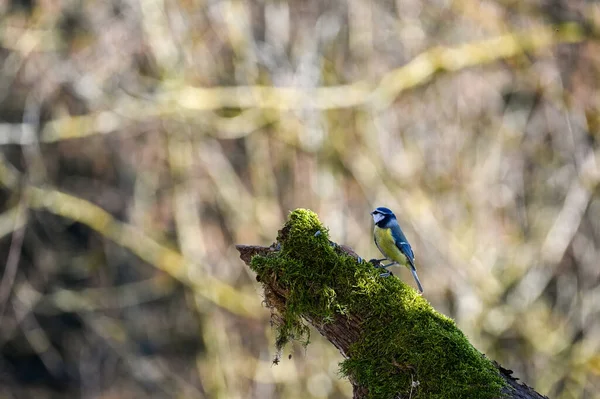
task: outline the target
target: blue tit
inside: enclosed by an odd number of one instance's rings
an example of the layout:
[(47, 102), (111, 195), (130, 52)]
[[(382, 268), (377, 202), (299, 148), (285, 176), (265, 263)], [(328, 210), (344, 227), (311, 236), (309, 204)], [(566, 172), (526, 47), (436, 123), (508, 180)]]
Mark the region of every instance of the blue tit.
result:
[[(380, 252), (386, 257), (378, 261), (387, 260), (391, 261), (391, 263), (379, 267), (386, 268), (396, 264), (403, 265), (409, 268), (416, 282), (420, 292), (422, 293), (423, 289), (416, 272), (414, 261), (414, 255), (412, 249), (400, 227), (395, 215), (390, 209), (383, 207), (377, 207), (371, 214), (375, 223), (374, 230), (374, 240)], [(387, 271), (380, 276), (389, 276), (391, 272)]]

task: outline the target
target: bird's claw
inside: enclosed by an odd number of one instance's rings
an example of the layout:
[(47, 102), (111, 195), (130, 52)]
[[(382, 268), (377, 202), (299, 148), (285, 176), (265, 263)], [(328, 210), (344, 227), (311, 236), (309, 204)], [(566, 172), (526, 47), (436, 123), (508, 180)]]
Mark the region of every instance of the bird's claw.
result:
[(381, 268), (384, 266), (380, 263), (385, 260), (387, 259), (385, 258), (381, 259), (370, 259), (369, 262), (370, 263), (376, 268)]

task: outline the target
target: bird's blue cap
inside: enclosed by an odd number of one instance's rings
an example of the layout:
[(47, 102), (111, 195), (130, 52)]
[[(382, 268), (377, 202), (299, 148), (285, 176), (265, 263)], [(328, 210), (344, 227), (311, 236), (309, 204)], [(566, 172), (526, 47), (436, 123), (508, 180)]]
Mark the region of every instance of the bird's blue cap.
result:
[(379, 207), (370, 213), (372, 214), (376, 212), (386, 215), (393, 215), (393, 213), (389, 208), (383, 207)]

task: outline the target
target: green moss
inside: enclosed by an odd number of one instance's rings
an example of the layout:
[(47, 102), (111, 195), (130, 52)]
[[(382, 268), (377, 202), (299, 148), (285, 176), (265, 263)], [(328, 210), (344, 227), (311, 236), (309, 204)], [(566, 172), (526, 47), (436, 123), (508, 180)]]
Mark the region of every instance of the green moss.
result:
[(308, 210), (299, 209), (292, 212), (278, 239), (282, 249), (267, 256), (255, 256), (250, 265), (263, 281), (276, 276), (278, 282), (289, 293), (281, 323), (278, 323), (278, 350), (291, 340), (299, 340), (308, 344), (308, 329), (302, 317), (307, 317), (318, 322), (332, 321), (337, 314), (352, 314), (362, 318), (364, 335), (350, 349), (349, 358), (341, 363), (341, 373), (366, 388), (371, 398), (393, 398), (397, 396), (417, 398), (499, 398), (504, 384), (494, 366), (471, 345), (452, 319), (436, 312), (427, 301), (413, 289), (395, 277), (383, 278), (378, 276), (380, 272), (367, 262), (360, 263), (330, 244), (328, 231), (321, 224), (316, 214)]

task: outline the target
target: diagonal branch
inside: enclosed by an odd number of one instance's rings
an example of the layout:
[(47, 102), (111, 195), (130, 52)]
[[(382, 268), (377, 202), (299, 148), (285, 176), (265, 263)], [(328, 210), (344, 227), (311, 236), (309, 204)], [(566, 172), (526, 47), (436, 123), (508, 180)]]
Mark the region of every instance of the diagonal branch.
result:
[(257, 273), (257, 280), (263, 285), (266, 305), (271, 309), (278, 334), (277, 347), (279, 352), (290, 339), (302, 340), (310, 324), (334, 345), (346, 359), (341, 366), (341, 373), (348, 377), (353, 386), (355, 398), (400, 397), (426, 398), (430, 397), (525, 398), (541, 399), (545, 398), (512, 376), (512, 372), (489, 360), (474, 348), (451, 320), (435, 311), (428, 302), (409, 287), (396, 278), (379, 278), (378, 273), (372, 265), (363, 261), (349, 248), (338, 245), (328, 240), (326, 231), (314, 213), (306, 210), (296, 210), (290, 215), (290, 219), (279, 233), (277, 242), (269, 247), (236, 245), (242, 260)]

